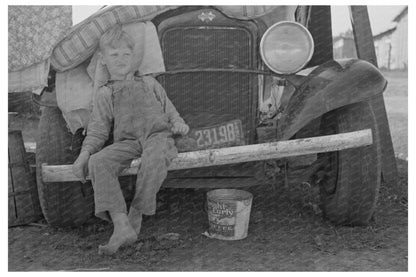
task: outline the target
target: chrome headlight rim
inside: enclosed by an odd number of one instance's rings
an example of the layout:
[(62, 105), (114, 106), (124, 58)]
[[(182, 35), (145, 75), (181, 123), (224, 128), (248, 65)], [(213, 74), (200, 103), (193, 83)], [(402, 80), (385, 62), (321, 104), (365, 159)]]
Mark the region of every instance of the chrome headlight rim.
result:
[[(291, 21), (281, 21), (276, 23), (269, 27), (263, 35), (260, 42), (260, 52), (262, 60), (269, 69), (278, 74), (285, 75), (293, 74), (303, 69), (311, 59), (314, 53), (314, 47), (315, 47), (313, 38), (308, 29), (301, 24), (297, 22)], [(294, 70), (282, 71), (277, 69), (276, 66), (266, 59), (264, 51), (264, 45), (268, 35), (281, 25), (289, 25), (293, 25), (300, 28), (306, 35), (311, 47), (307, 59), (303, 63)]]

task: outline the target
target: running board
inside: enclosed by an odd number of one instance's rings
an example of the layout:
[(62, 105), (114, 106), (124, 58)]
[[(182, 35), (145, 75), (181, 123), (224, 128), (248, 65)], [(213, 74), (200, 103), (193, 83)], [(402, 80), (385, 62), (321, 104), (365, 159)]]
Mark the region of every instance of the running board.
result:
[[(274, 159), (318, 153), (337, 151), (371, 145), (373, 142), (371, 129), (367, 129), (358, 131), (333, 135), (274, 142), (216, 149), (212, 149), (179, 153), (177, 157), (171, 163), (169, 170), (175, 170), (196, 168), (246, 162)], [(42, 164), (42, 177), (44, 182), (65, 182), (78, 181), (81, 180), (72, 173), (72, 165), (52, 165)], [(137, 174), (141, 162), (140, 158), (132, 161), (131, 166), (123, 171), (120, 176), (133, 175)], [(88, 175), (87, 179), (91, 179)]]

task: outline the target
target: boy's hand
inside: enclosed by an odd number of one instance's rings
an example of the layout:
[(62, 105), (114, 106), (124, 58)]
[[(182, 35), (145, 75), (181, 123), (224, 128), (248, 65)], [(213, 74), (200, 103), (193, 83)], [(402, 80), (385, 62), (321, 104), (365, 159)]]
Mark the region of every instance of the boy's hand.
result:
[(173, 134), (180, 134), (184, 136), (185, 135), (189, 132), (189, 126), (186, 124), (178, 122), (175, 122), (171, 130)]
[(79, 156), (72, 166), (72, 170), (75, 176), (76, 176), (81, 179), (81, 182), (84, 183), (86, 182), (86, 176), (88, 173), (88, 162), (90, 157), (90, 153), (87, 151), (82, 151)]

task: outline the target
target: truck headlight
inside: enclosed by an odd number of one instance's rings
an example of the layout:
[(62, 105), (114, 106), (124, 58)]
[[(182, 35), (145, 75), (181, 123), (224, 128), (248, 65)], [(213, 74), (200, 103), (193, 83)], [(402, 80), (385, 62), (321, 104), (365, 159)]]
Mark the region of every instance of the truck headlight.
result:
[(261, 56), (265, 64), (273, 71), (280, 74), (289, 74), (294, 73), (302, 69), (312, 57), (314, 49), (314, 44), (312, 36), (304, 26), (298, 23), (289, 21), (282, 21), (271, 26), (264, 34), (261, 40), (260, 47)]

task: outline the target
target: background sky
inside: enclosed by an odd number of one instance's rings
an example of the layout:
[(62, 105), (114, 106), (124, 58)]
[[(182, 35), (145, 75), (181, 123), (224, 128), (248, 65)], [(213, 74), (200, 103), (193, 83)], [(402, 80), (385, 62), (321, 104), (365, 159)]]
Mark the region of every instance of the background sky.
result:
[[(392, 21), (403, 9), (405, 6), (401, 5), (393, 6), (381, 6), (369, 5), (368, 9), (373, 35), (376, 35), (382, 32), (387, 30), (395, 25)], [(349, 29), (351, 29), (351, 25), (348, 6), (332, 6), (332, 24), (333, 32), (334, 36)]]
[(74, 5), (73, 8), (73, 23), (74, 25), (78, 23), (89, 16), (90, 15), (97, 11), (101, 6), (95, 5), (86, 5), (82, 6)]
[[(393, 24), (392, 21), (400, 12), (405, 6), (401, 5), (392, 6), (392, 5), (377, 6), (373, 5), (369, 5), (368, 8), (372, 29), (374, 36), (394, 26), (394, 22)], [(343, 6), (339, 5), (337, 6), (332, 6), (332, 22), (333, 32), (334, 36), (335, 36), (351, 28), (348, 6)], [(74, 25), (78, 23), (92, 14), (98, 10), (102, 6), (94, 5), (96, 6), (88, 5), (83, 6), (73, 6), (73, 21)]]

